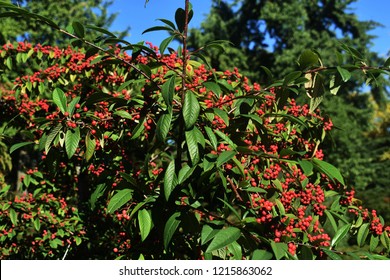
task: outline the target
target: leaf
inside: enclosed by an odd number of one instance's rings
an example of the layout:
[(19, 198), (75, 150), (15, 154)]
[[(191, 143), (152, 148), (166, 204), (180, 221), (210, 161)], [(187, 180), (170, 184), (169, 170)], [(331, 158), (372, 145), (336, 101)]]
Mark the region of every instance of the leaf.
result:
[(196, 167), (197, 166), (191, 167), (187, 165), (184, 165), (180, 171), (179, 170), (178, 180), (178, 184), (181, 184), (191, 176), (194, 171)]
[(203, 245), (207, 243), (209, 241), (216, 235), (219, 230), (215, 229), (210, 226), (206, 224), (204, 224), (202, 228), (201, 235), (201, 244)]
[(180, 33), (184, 31), (185, 24), (186, 24), (185, 20), (186, 14), (185, 10), (181, 8), (178, 8), (175, 13), (175, 20), (177, 27)]
[(336, 167), (331, 164), (321, 160), (314, 158), (312, 161), (317, 167), (322, 172), (326, 174), (329, 178), (333, 180), (335, 179), (343, 185), (345, 185), (344, 179), (343, 178), (340, 172)]
[(93, 193), (92, 193), (90, 198), (89, 201), (91, 209), (92, 210), (94, 210), (96, 205), (97, 200), (103, 195), (107, 187), (107, 185), (103, 183), (98, 185), (97, 184), (96, 188)]
[(196, 122), (198, 118), (200, 110), (200, 106), (196, 96), (192, 91), (187, 91), (184, 98), (183, 111), (183, 116), (186, 130), (187, 129), (188, 130), (192, 128)]
[(80, 131), (79, 127), (74, 128), (76, 129), (68, 129), (65, 136), (65, 148), (69, 159), (73, 156), (76, 151), (77, 150), (80, 139)]
[(175, 162), (172, 160), (169, 164), (165, 172), (164, 177), (164, 191), (165, 199), (168, 201), (171, 194), (174, 188), (176, 187), (177, 183), (177, 178), (175, 172)]
[(342, 259), (338, 254), (333, 252), (333, 251), (325, 249), (322, 249), (324, 253), (325, 252), (330, 258), (330, 259), (335, 260), (342, 260)]
[(97, 26), (93, 25), (85, 25), (85, 28), (94, 30), (109, 36), (112, 37), (116, 37), (115, 34), (114, 34), (107, 30)]
[(9, 211), (9, 216), (11, 221), (14, 226), (15, 226), (19, 223), (18, 222), (17, 216), (18, 216), (16, 212), (12, 207)]
[(41, 227), (40, 219), (38, 218), (37, 218), (33, 220), (33, 223), (35, 230), (39, 232)]
[(171, 108), (172, 106), (173, 97), (175, 92), (175, 85), (176, 75), (173, 75), (162, 85), (161, 92), (163, 98), (168, 108)]
[(144, 131), (145, 126), (144, 128), (145, 117), (143, 117), (139, 122), (132, 132), (131, 139), (131, 140), (140, 137), (140, 136)]
[(307, 177), (308, 177), (313, 174), (313, 164), (308, 160), (298, 160), (299, 165), (301, 166), (302, 170)]
[(191, 129), (193, 130), (187, 131), (186, 130), (185, 135), (187, 147), (190, 157), (192, 166), (193, 166), (199, 162), (200, 158), (199, 152), (198, 143), (196, 136), (196, 132), (195, 129)]
[(16, 150), (28, 145), (33, 144), (35, 143), (33, 142), (20, 142), (22, 143), (18, 143), (11, 146), (10, 151), (9, 153), (11, 154)]
[(142, 34), (143, 34), (154, 31), (173, 31), (172, 28), (171, 28), (167, 26), (154, 26), (156, 27), (149, 28), (143, 31)]
[(123, 177), (121, 178), (123, 178), (134, 187), (137, 187), (138, 186), (136, 180), (130, 175), (123, 172), (118, 173)]
[(65, 113), (67, 108), (67, 102), (65, 94), (60, 88), (55, 88), (52, 95), (53, 101), (58, 107), (62, 113)]
[(116, 115), (122, 118), (131, 120), (133, 119), (132, 115), (128, 112), (123, 110), (118, 110), (114, 112), (114, 115)]
[(379, 244), (379, 237), (377, 236), (371, 235), (370, 242), (370, 251), (373, 252), (374, 252), (374, 251), (377, 247)]
[(175, 212), (167, 221), (165, 225), (164, 230), (163, 238), (164, 248), (167, 250), (173, 236), (179, 225), (181, 221), (178, 219), (180, 215), (180, 212)]
[(217, 168), (218, 167), (227, 162), (231, 159), (236, 155), (236, 152), (234, 151), (224, 151), (222, 152), (221, 152), (217, 159), (216, 166), (217, 164)]
[(329, 210), (326, 210), (324, 211), (328, 219), (331, 224), (332, 228), (333, 228), (334, 232), (337, 232), (338, 227), (336, 222), (333, 216)]
[(271, 241), (271, 247), (277, 260), (279, 260), (285, 256), (288, 250), (287, 244), (283, 243), (277, 243), (273, 241)]
[(239, 229), (235, 227), (229, 227), (218, 231), (212, 240), (207, 249), (205, 252), (207, 253), (211, 253), (211, 252), (222, 248), (230, 244), (235, 241), (240, 237), (241, 233), (240, 229)]
[(364, 223), (359, 229), (357, 236), (357, 243), (359, 247), (362, 247), (364, 245), (369, 233), (369, 223)]
[(229, 252), (233, 255), (235, 260), (242, 260), (242, 252), (241, 245), (237, 242), (235, 241), (230, 244), (229, 244), (227, 248)]
[(337, 66), (337, 70), (339, 73), (343, 81), (346, 82), (351, 78), (351, 73), (347, 70), (343, 68), (342, 68), (339, 66)]
[(289, 85), (289, 84), (298, 78), (302, 75), (302, 72), (300, 71), (294, 71), (294, 72), (287, 74), (288, 75), (284, 78), (283, 85), (285, 86)]
[(273, 254), (272, 253), (265, 250), (257, 249), (253, 252), (251, 260), (271, 260), (273, 256)]
[(78, 21), (74, 21), (72, 24), (72, 25), (75, 35), (79, 37), (79, 38), (83, 38), (85, 34), (84, 26), (79, 22)]
[(205, 130), (210, 141), (211, 145), (215, 152), (217, 149), (218, 142), (216, 137), (211, 128), (206, 126), (207, 127), (204, 127)]
[(47, 155), (51, 147), (51, 145), (53, 141), (56, 137), (59, 132), (60, 132), (62, 128), (62, 124), (58, 124), (55, 128), (52, 129), (47, 137), (45, 145), (45, 151)]
[(67, 111), (72, 118), (74, 111), (76, 104), (78, 104), (79, 100), (80, 102), (80, 97), (78, 97), (80, 96), (76, 97), (68, 104)]
[(147, 237), (149, 234), (152, 227), (152, 219), (151, 215), (149, 211), (145, 209), (141, 209), (143, 210), (138, 211), (138, 222), (140, 230), (141, 240), (144, 241)]
[(222, 91), (220, 87), (217, 83), (209, 81), (203, 83), (203, 86), (205, 86), (207, 90), (212, 91), (214, 94), (219, 95), (223, 92)]
[(318, 65), (318, 61), (319, 59), (318, 55), (314, 52), (310, 50), (306, 50), (304, 51), (303, 51), (298, 60), (301, 70), (306, 70), (306, 69), (316, 65)]
[(164, 53), (166, 49), (169, 45), (169, 44), (178, 36), (175, 35), (171, 36), (167, 38), (162, 41), (159, 47), (160, 54), (164, 54)]
[(388, 237), (388, 233), (385, 231), (381, 234), (380, 239), (380, 240), (382, 244), (387, 250), (389, 253), (390, 249), (390, 238)]
[(88, 132), (85, 138), (86, 150), (85, 154), (85, 158), (87, 162), (91, 159), (95, 151), (96, 146), (96, 142), (95, 140), (90, 133), (91, 132)]
[(164, 142), (171, 128), (172, 115), (172, 111), (162, 115), (159, 119), (156, 126), (156, 135), (159, 141)]
[(351, 227), (351, 225), (349, 224), (347, 224), (338, 229), (338, 230), (335, 234), (331, 242), (331, 247), (333, 247), (337, 245), (348, 233)]
[(125, 189), (118, 191), (111, 199), (107, 207), (107, 213), (111, 214), (131, 200), (132, 196), (133, 190), (129, 189)]
[(388, 58), (387, 59), (384, 64), (383, 67), (390, 67), (390, 57)]

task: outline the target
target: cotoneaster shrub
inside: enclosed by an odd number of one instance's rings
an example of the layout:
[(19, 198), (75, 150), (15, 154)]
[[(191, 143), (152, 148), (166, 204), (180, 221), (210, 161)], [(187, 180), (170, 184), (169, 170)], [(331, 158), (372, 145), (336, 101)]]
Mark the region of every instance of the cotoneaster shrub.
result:
[[(18, 130), (20, 139), (9, 150), (14, 155), (21, 149), (25, 149), (38, 160), (37, 169), (25, 172), (22, 195), (5, 186), (1, 198), (2, 219), (0, 240), (3, 248), (9, 248), (3, 258), (31, 258), (218, 259), (320, 259), (359, 258), (382, 259), (390, 256), (390, 229), (374, 210), (365, 209), (354, 197), (355, 191), (347, 185), (337, 168), (325, 161), (320, 145), (332, 127), (331, 118), (307, 105), (300, 105), (288, 95), (309, 82), (303, 71), (292, 73), (281, 82), (265, 87), (251, 82), (236, 69), (216, 71), (197, 61), (204, 58), (200, 49), (189, 53), (184, 43), (184, 51), (164, 53), (171, 36), (158, 47), (151, 44), (114, 46), (119, 41), (109, 37), (101, 47), (94, 45), (88, 49), (70, 47), (63, 49), (20, 42), (16, 45), (8, 44), (2, 48), (0, 54), (3, 74), (18, 72), (12, 86), (1, 90), (1, 105), (2, 119), (8, 126)], [(178, 10), (175, 24), (165, 20), (166, 28), (185, 35), (187, 10)], [(42, 209), (47, 202), (58, 223), (46, 222), (46, 215), (33, 209)], [(74, 23), (75, 38), (81, 37), (83, 29)], [(348, 250), (348, 242), (365, 248)], [(40, 243), (50, 231), (48, 243)], [(314, 52), (305, 55), (313, 61)]]

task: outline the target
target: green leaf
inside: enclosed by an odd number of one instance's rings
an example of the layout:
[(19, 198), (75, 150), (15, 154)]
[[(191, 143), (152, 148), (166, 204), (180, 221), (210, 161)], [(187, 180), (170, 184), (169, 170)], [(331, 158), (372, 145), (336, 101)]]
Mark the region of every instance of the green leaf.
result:
[(290, 84), (295, 80), (301, 76), (302, 74), (302, 72), (300, 71), (294, 71), (294, 72), (287, 74), (288, 75), (284, 78), (283, 85), (286, 86)]
[(76, 129), (68, 129), (65, 136), (65, 148), (69, 159), (73, 156), (76, 151), (77, 150), (80, 139), (80, 131), (79, 127), (74, 128)]
[(144, 128), (145, 117), (143, 117), (139, 122), (132, 132), (131, 139), (137, 139), (144, 131), (145, 126)]
[(80, 102), (80, 97), (78, 97), (80, 96), (76, 97), (68, 104), (67, 111), (72, 118), (74, 111), (76, 104), (78, 104), (79, 100)]
[(362, 247), (364, 245), (369, 233), (369, 223), (364, 223), (359, 229), (357, 236), (357, 243), (359, 247)]
[(201, 244), (203, 245), (207, 243), (209, 241), (216, 235), (219, 230), (215, 229), (210, 226), (206, 224), (204, 225), (203, 225), (201, 233)]
[(374, 251), (377, 247), (379, 244), (379, 237), (377, 236), (371, 235), (370, 242), (370, 251), (373, 252), (374, 252)]
[(169, 45), (169, 44), (178, 36), (174, 35), (172, 36), (171, 36), (167, 38), (162, 41), (159, 47), (159, 50), (161, 54), (165, 54), (164, 53), (166, 49)]
[(179, 170), (178, 180), (178, 184), (181, 184), (190, 177), (193, 173), (196, 167), (197, 166), (191, 167), (187, 165), (184, 165), (180, 171)]
[(283, 243), (277, 243), (273, 241), (271, 241), (271, 247), (277, 260), (279, 260), (285, 256), (288, 250), (287, 244)]
[(253, 252), (251, 260), (271, 260), (273, 256), (273, 254), (272, 253), (265, 250), (257, 249)]
[(118, 110), (114, 112), (114, 115), (116, 115), (122, 118), (131, 120), (133, 119), (132, 115), (128, 112), (123, 110)]
[(310, 67), (318, 65), (319, 58), (317, 54), (314, 52), (310, 50), (307, 50), (303, 51), (298, 60), (299, 65), (302, 70), (305, 70)]
[(217, 159), (217, 164), (216, 162), (217, 167), (218, 167), (227, 162), (231, 159), (236, 155), (236, 152), (234, 151), (225, 151), (221, 152)]
[(242, 260), (242, 252), (241, 245), (237, 242), (235, 241), (230, 244), (229, 244), (227, 248), (230, 253), (234, 256), (234, 260)]
[(240, 229), (239, 229), (235, 227), (229, 227), (218, 231), (212, 240), (207, 249), (205, 252), (207, 253), (211, 253), (211, 252), (222, 248), (230, 244), (235, 241), (240, 237), (241, 233)]
[(52, 95), (53, 101), (58, 107), (62, 113), (65, 113), (67, 109), (67, 100), (65, 94), (60, 88), (55, 88)]
[(196, 96), (192, 91), (187, 91), (184, 98), (183, 111), (183, 116), (186, 130), (187, 129), (188, 130), (192, 128), (196, 122), (198, 118), (200, 110), (200, 106)]
[(342, 68), (339, 66), (337, 66), (337, 70), (339, 73), (343, 81), (346, 82), (351, 78), (351, 73), (347, 70), (343, 68)]
[(91, 209), (92, 210), (94, 210), (96, 205), (97, 200), (103, 195), (107, 187), (107, 185), (103, 183), (98, 185), (97, 184), (96, 188), (93, 193), (92, 193), (90, 198), (89, 201)]
[(382, 244), (387, 250), (389, 253), (390, 249), (390, 238), (388, 237), (388, 233), (385, 231), (381, 234), (380, 239), (380, 240)]
[(184, 9), (180, 8), (178, 8), (175, 13), (175, 20), (177, 27), (179, 31), (179, 32), (183, 32), (186, 23), (185, 22), (186, 13)]
[(93, 25), (85, 25), (85, 28), (94, 30), (109, 36), (112, 37), (116, 37), (115, 34), (114, 34), (107, 30), (97, 26)]
[(85, 34), (84, 26), (79, 22), (78, 21), (74, 21), (72, 24), (72, 25), (75, 35), (79, 37), (79, 38), (83, 38)]
[(280, 215), (283, 216), (286, 214), (285, 209), (282, 203), (279, 199), (275, 199), (275, 202), (279, 210)]
[(159, 119), (156, 126), (156, 135), (159, 141), (164, 142), (171, 128), (172, 115), (172, 111), (162, 115)]
[(301, 166), (302, 170), (307, 177), (308, 177), (313, 174), (313, 164), (308, 160), (298, 160), (299, 165)]
[(343, 185), (345, 185), (344, 179), (343, 178), (340, 172), (336, 167), (331, 164), (321, 160), (314, 158), (312, 161), (317, 167), (321, 172), (325, 173), (328, 177), (334, 181), (334, 179), (335, 179)]
[(211, 91), (218, 96), (219, 95), (223, 92), (222, 91), (220, 87), (217, 83), (209, 81), (203, 83), (203, 86), (205, 86), (207, 90)]
[(328, 219), (331, 224), (332, 228), (333, 228), (334, 232), (337, 232), (338, 227), (336, 222), (333, 216), (329, 210), (326, 210), (324, 211)]
[(175, 162), (172, 160), (169, 164), (165, 172), (164, 177), (164, 191), (165, 199), (168, 201), (171, 194), (174, 188), (176, 187), (177, 183), (177, 178), (175, 172)]
[(111, 199), (107, 207), (107, 213), (109, 213), (111, 214), (131, 200), (132, 196), (133, 190), (129, 189), (125, 189), (118, 191)]
[(173, 31), (172, 28), (171, 28), (167, 26), (154, 26), (156, 27), (149, 28), (143, 31), (142, 34), (143, 34), (154, 31)]
[(190, 157), (192, 166), (193, 166), (199, 162), (200, 158), (199, 152), (198, 143), (196, 136), (197, 136), (196, 133), (195, 129), (191, 129), (193, 130), (187, 131), (186, 130), (185, 135), (187, 147)]
[(390, 67), (390, 57), (388, 58), (387, 59), (384, 64), (383, 67)]
[(35, 143), (33, 142), (20, 142), (22, 143), (18, 143), (11, 146), (10, 151), (9, 153), (11, 154), (16, 150), (28, 145), (33, 144)]
[(87, 162), (91, 159), (95, 151), (96, 146), (96, 142), (93, 136), (88, 132), (85, 138), (86, 150), (85, 154), (85, 158)]
[(39, 232), (41, 227), (40, 219), (39, 218), (35, 218), (33, 221), (33, 223), (35, 230)]
[(123, 177), (121, 178), (123, 178), (134, 187), (137, 187), (138, 185), (135, 179), (130, 175), (123, 172), (118, 173)]
[(138, 221), (140, 230), (141, 240), (144, 241), (147, 237), (149, 234), (152, 227), (152, 219), (151, 215), (149, 211), (145, 209), (141, 209), (143, 210), (138, 211)]
[(167, 250), (173, 236), (179, 225), (181, 221), (178, 219), (180, 215), (180, 212), (176, 212), (168, 219), (165, 225), (164, 230), (163, 238), (164, 248)]
[(162, 85), (161, 92), (163, 98), (168, 108), (170, 108), (172, 107), (172, 103), (175, 91), (175, 85), (176, 75), (173, 75)]
[(351, 225), (349, 224), (347, 224), (338, 229), (338, 230), (335, 234), (331, 242), (331, 247), (333, 247), (337, 245), (348, 233), (351, 227)]
[(218, 142), (216, 137), (211, 128), (206, 126), (207, 127), (204, 127), (205, 130), (210, 141), (211, 145), (215, 152), (217, 149)]
[(57, 135), (61, 130), (62, 128), (62, 124), (58, 124), (55, 128), (52, 129), (46, 139), (45, 146), (45, 151), (47, 155), (51, 147), (52, 142), (53, 142)]
[(164, 23), (170, 27), (172, 28), (173, 31), (175, 28), (176, 28), (173, 22), (170, 21), (166, 19), (156, 19)]
[(342, 260), (342, 259), (339, 255), (334, 252), (330, 250), (324, 249), (322, 249), (324, 253), (325, 252), (330, 258), (330, 259), (335, 260)]
[(19, 223), (18, 222), (17, 216), (18, 216), (16, 212), (12, 207), (9, 211), (9, 216), (11, 221), (14, 226), (15, 226)]

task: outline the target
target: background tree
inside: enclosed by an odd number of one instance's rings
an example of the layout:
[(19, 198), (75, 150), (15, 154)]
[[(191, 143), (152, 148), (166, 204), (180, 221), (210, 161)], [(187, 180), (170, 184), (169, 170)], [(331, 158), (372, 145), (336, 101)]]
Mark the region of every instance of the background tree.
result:
[[(367, 62), (371, 65), (381, 65), (384, 61), (374, 52), (369, 50), (374, 37), (368, 33), (381, 25), (377, 22), (359, 20), (350, 7), (354, 0), (345, 1), (335, 0), (290, 0), (286, 1), (250, 0), (241, 1), (214, 1), (210, 13), (199, 29), (191, 29), (190, 45), (195, 49), (212, 40), (227, 40), (233, 44), (226, 46), (226, 52), (221, 53), (216, 50), (210, 52), (210, 61), (213, 67), (225, 69), (237, 67), (251, 79), (265, 82), (265, 71), (259, 66), (266, 66), (278, 79), (297, 69), (296, 59), (304, 49), (314, 49), (319, 52), (326, 66), (334, 66), (340, 64), (340, 59), (334, 50), (340, 47), (341, 42), (353, 47), (364, 55)], [(387, 170), (389, 159), (384, 154), (384, 150), (388, 150), (387, 130), (380, 127), (383, 123), (373, 122), (375, 107), (380, 111), (385, 110), (388, 102), (386, 87), (386, 81), (381, 80), (382, 86), (373, 86), (368, 94), (363, 79), (354, 79), (354, 82), (348, 82), (339, 90), (337, 99), (329, 97), (321, 106), (323, 110), (331, 115), (334, 125), (340, 129), (333, 133), (324, 149), (327, 159), (340, 168), (350, 184), (356, 187), (364, 198), (369, 196), (361, 190), (374, 189), (388, 197), (387, 186), (390, 180)], [(382, 203), (381, 212), (385, 217), (389, 210), (388, 203)], [(371, 133), (380, 129), (381, 133)]]
[[(111, 5), (113, 1), (101, 0), (88, 0), (84, 1), (78, 0), (53, 1), (45, 0), (11, 0), (13, 4), (18, 5), (25, 8), (31, 12), (50, 18), (64, 28), (74, 21), (78, 21), (85, 24), (95, 25), (104, 28), (110, 27), (117, 14), (110, 14), (107, 9)], [(60, 46), (67, 46), (66, 38), (60, 34), (53, 32), (50, 27), (37, 21), (28, 21), (7, 17), (1, 19), (0, 26), (0, 45), (9, 41), (13, 42), (26, 40), (32, 43), (37, 43)], [(129, 28), (117, 33), (121, 37), (126, 36)], [(93, 37), (86, 37), (90, 39)]]

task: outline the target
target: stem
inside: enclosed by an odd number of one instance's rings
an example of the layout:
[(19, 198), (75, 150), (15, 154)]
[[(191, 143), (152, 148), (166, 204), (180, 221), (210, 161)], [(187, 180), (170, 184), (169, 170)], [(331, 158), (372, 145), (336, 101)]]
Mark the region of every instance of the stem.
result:
[[(181, 79), (182, 79), (181, 98), (181, 108), (183, 108), (186, 89), (187, 67), (188, 60), (187, 53), (187, 42), (188, 30), (189, 8), (189, 0), (185, 0), (185, 22), (182, 36), (183, 42), (182, 56), (183, 64)], [(184, 140), (184, 121), (181, 113), (179, 120), (179, 131), (177, 143), (177, 153), (175, 161), (176, 173), (181, 169), (182, 159), (182, 154), (183, 150), (182, 147), (182, 143)]]

